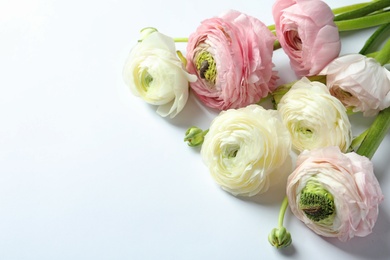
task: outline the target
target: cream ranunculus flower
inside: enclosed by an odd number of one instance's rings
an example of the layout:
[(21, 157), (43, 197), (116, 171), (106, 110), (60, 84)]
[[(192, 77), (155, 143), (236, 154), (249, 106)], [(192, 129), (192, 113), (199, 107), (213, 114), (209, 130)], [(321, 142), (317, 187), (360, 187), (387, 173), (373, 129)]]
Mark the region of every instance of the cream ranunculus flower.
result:
[(232, 109), (221, 112), (213, 121), (208, 132), (205, 137), (201, 150), (201, 154), (204, 162), (210, 170), (211, 175), (218, 184), (225, 190), (234, 195), (251, 196), (261, 192), (265, 192), (269, 186), (269, 177), (273, 171), (282, 167), (290, 155), (291, 147), (291, 141), (290, 136), (287, 130), (284, 126), (277, 111), (273, 110), (267, 110), (257, 105), (251, 105), (236, 110)]
[(327, 147), (303, 152), (298, 156), (296, 169), (288, 176), (287, 188), (286, 192), (290, 208), (294, 215), (308, 226), (311, 230), (320, 235), (328, 237), (336, 237), (342, 241), (346, 241), (355, 236), (364, 237), (371, 233), (378, 216), (378, 205), (384, 198), (379, 183), (374, 174), (372, 162), (367, 158), (354, 153), (342, 153), (338, 147)]
[(359, 54), (350, 54), (336, 58), (321, 71), (320, 74), (326, 75), (327, 85), (331, 94), (338, 98), (347, 108), (351, 108), (355, 112), (363, 112), (363, 116), (374, 116), (378, 114), (378, 112), (390, 106), (390, 73), (386, 68), (381, 66), (375, 59)]
[(310, 82), (307, 78), (303, 78), (295, 83), (287, 93), (283, 96), (278, 105), (278, 110), (282, 118), (285, 125), (291, 134), (293, 147), (299, 151), (308, 150), (315, 148), (330, 146), (338, 146), (344, 153), (349, 147), (352, 140), (352, 132), (350, 123), (344, 105), (336, 98), (331, 96), (326, 86), (319, 82)]
[(133, 94), (140, 97), (148, 103), (154, 105), (158, 105), (157, 113), (164, 117), (169, 115), (173, 119), (184, 107), (188, 99), (189, 83), (196, 81), (197, 77), (188, 73), (185, 69), (183, 64), (177, 55), (174, 40), (152, 28), (148, 28), (142, 32), (144, 38), (134, 46), (129, 55), (124, 67), (123, 74), (124, 79)]

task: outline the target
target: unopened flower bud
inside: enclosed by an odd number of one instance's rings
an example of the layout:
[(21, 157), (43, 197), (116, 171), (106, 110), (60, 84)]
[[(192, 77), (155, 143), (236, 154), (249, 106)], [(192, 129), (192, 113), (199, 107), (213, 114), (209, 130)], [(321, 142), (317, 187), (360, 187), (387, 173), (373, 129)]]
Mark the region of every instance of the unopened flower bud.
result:
[(279, 249), (280, 248), (284, 248), (288, 246), (292, 243), (292, 239), (290, 234), (286, 229), (284, 226), (278, 228), (274, 228), (271, 232), (268, 237), (268, 241), (269, 241), (271, 245)]
[(191, 127), (186, 131), (184, 140), (189, 146), (194, 147), (198, 146), (202, 144), (204, 140), (204, 136), (207, 134), (208, 130), (203, 131), (203, 130), (197, 127)]

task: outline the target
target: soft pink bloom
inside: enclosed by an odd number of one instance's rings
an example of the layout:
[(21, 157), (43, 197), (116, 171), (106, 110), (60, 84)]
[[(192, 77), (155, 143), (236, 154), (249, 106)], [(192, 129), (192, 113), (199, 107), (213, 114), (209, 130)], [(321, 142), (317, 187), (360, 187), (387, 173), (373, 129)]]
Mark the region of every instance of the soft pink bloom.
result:
[[(273, 66), (272, 59), (275, 37), (270, 31), (265, 24), (255, 18), (233, 10), (230, 10), (220, 16), (204, 20), (194, 33), (190, 35), (187, 47), (187, 69), (189, 73), (198, 75), (198, 80), (190, 84), (192, 89), (203, 103), (207, 106), (221, 110), (225, 110), (231, 108), (240, 108), (257, 102), (276, 88), (277, 72), (272, 70)], [(206, 56), (208, 60), (203, 66), (200, 61), (204, 61)]]
[(331, 61), (339, 55), (341, 46), (338, 29), (333, 21), (334, 15), (329, 6), (325, 3), (319, 0), (277, 0), (274, 5), (272, 10), (278, 39), (283, 49), (290, 59), (290, 64), (292, 68), (298, 76), (308, 76), (315, 75), (320, 71)]
[(390, 72), (379, 64), (375, 59), (359, 54), (349, 54), (335, 59), (319, 73), (327, 76), (326, 77), (327, 85), (331, 94), (338, 98), (347, 108), (352, 108), (354, 112), (362, 111), (364, 116), (374, 116), (380, 111), (390, 106)]
[[(343, 154), (338, 147), (328, 147), (309, 151), (305, 151), (297, 158), (297, 167), (288, 179), (287, 188), (287, 194), (290, 207), (293, 213), (311, 229), (318, 234), (327, 237), (336, 237), (343, 242), (355, 236), (363, 237), (371, 233), (378, 216), (378, 205), (384, 198), (378, 182), (373, 172), (373, 165), (369, 159), (354, 153)], [(309, 181), (318, 183), (333, 196), (335, 207), (335, 213), (333, 221), (323, 222), (315, 222), (308, 218), (306, 214), (299, 208), (300, 194), (302, 190)]]

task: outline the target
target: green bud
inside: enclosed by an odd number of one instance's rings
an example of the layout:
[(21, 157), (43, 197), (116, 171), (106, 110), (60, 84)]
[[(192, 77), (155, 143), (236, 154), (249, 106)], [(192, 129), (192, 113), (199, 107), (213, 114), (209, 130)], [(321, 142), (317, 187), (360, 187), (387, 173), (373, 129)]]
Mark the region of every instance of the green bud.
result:
[(286, 228), (282, 226), (282, 227), (272, 229), (272, 230), (268, 237), (268, 241), (269, 241), (271, 245), (279, 249), (280, 248), (284, 248), (292, 244), (292, 239), (290, 234), (286, 229)]
[(216, 65), (215, 61), (213, 57), (210, 52), (204, 51), (200, 51), (197, 55), (195, 59), (196, 66), (199, 73), (199, 76), (207, 81), (212, 84), (215, 84), (217, 75)]
[(331, 225), (333, 222), (335, 214), (335, 206), (333, 197), (328, 191), (324, 189), (322, 185), (314, 181), (310, 180), (302, 190), (300, 196), (299, 208), (303, 211), (308, 218), (315, 222), (327, 225)]
[(198, 146), (202, 144), (204, 140), (204, 136), (207, 134), (208, 130), (203, 131), (203, 130), (199, 128), (194, 126), (187, 129), (184, 140), (189, 146), (193, 147)]

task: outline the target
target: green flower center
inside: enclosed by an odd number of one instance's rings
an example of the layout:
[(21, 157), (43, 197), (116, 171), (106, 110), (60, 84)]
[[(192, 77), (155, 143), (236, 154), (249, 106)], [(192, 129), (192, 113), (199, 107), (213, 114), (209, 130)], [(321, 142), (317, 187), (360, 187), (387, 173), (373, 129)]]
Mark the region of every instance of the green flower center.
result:
[(149, 88), (152, 81), (153, 81), (153, 77), (149, 74), (147, 70), (143, 70), (141, 76), (141, 82), (142, 88), (143, 88), (145, 92), (147, 92)]
[(233, 145), (226, 147), (223, 153), (223, 158), (227, 158), (229, 159), (234, 158), (236, 157), (238, 152), (240, 148), (240, 146), (238, 145)]
[(304, 136), (306, 138), (311, 138), (313, 135), (313, 131), (311, 129), (304, 127), (300, 127), (298, 130), (301, 136)]
[(195, 61), (197, 70), (198, 70), (199, 76), (203, 79), (204, 79), (210, 83), (215, 84), (217, 74), (215, 61), (213, 57), (209, 52), (205, 51), (201, 51), (196, 57)]
[(301, 192), (300, 197), (299, 207), (305, 214), (308, 218), (315, 222), (319, 222), (328, 225), (332, 224), (334, 218), (335, 212), (335, 208), (333, 196), (318, 183), (314, 181), (308, 181), (306, 185)]

